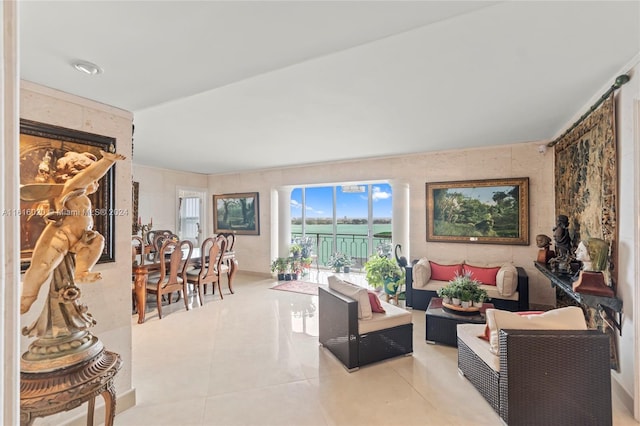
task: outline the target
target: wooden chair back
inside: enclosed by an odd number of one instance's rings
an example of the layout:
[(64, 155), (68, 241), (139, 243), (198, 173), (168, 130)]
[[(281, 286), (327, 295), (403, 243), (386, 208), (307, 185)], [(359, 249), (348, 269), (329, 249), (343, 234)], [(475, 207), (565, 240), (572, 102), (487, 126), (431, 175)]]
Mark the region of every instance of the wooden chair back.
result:
[(218, 235), (226, 239), (226, 247), (224, 251), (233, 251), (236, 239), (236, 234), (234, 233), (220, 233)]
[(216, 282), (219, 278), (220, 268), (220, 264), (222, 260), (222, 255), (225, 251), (227, 242), (225, 238), (215, 237), (210, 237), (204, 240), (201, 249), (201, 265), (202, 265), (199, 276), (200, 284), (206, 284)]
[(175, 285), (181, 286), (183, 283), (177, 277), (183, 278), (188, 267), (193, 249), (193, 244), (187, 240), (178, 241), (171, 239), (166, 239), (162, 245), (159, 252), (160, 272), (158, 283), (159, 286), (164, 287)]
[(143, 266), (145, 263), (145, 245), (142, 237), (138, 236), (132, 236), (132, 266)]

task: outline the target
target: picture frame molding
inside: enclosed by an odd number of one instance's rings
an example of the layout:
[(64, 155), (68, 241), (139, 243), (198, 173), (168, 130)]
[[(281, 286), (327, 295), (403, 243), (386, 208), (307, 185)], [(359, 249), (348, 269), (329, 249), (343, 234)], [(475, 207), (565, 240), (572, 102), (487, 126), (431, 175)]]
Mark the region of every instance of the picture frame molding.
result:
[[(440, 182), (425, 183), (426, 195), (426, 240), (429, 242), (438, 242), (484, 244), (523, 245), (530, 245), (529, 228), (529, 177), (518, 177), (516, 178), (505, 178)], [(518, 237), (483, 236), (469, 235), (464, 236), (436, 235), (435, 228), (434, 212), (435, 208), (434, 190), (449, 189), (454, 189), (503, 187), (506, 186), (516, 186), (519, 188), (518, 193)]]

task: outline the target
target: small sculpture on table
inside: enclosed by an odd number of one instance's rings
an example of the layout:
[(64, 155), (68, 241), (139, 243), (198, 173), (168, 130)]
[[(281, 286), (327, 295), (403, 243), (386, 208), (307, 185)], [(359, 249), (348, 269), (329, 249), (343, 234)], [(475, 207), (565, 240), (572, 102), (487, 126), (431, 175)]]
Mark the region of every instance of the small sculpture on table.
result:
[(551, 241), (552, 241), (550, 237), (544, 234), (540, 234), (536, 236), (536, 246), (541, 249), (538, 251), (537, 262), (541, 263), (546, 264), (555, 256), (555, 252), (552, 250), (550, 250)]
[(89, 416), (93, 416), (94, 399), (97, 394), (105, 398), (106, 412), (105, 424), (113, 424), (115, 401), (113, 378), (123, 362), (118, 354), (106, 351), (101, 341), (87, 330), (96, 323), (86, 306), (79, 302), (81, 292), (74, 282), (94, 282), (101, 279), (100, 273), (90, 272), (104, 249), (104, 237), (93, 229), (93, 210), (89, 195), (97, 192), (99, 181), (116, 161), (124, 159), (122, 155), (101, 151), (101, 159), (89, 153), (67, 152), (56, 164), (56, 178), (59, 183), (35, 183), (21, 186), (21, 199), (25, 201), (53, 200), (54, 210), (46, 215), (47, 224), (36, 242), (29, 267), (24, 275), (20, 307), (22, 314), (27, 313), (37, 298), (43, 285), (49, 283), (50, 287), (41, 313), (34, 323), (22, 330), (23, 335), (36, 338), (21, 358), (21, 423), (29, 424), (36, 418), (72, 408), (89, 400)]
[(571, 239), (569, 233), (569, 221), (567, 215), (558, 215), (556, 225), (553, 229), (554, 233), (555, 252), (556, 256), (549, 261), (549, 263), (553, 269), (566, 273), (570, 272), (570, 265), (573, 258), (571, 250)]
[(582, 262), (582, 268), (577, 274), (576, 280), (573, 284), (573, 290), (580, 293), (611, 297), (614, 297), (614, 292), (610, 285), (610, 276), (607, 270), (607, 265), (609, 249), (608, 243), (602, 239), (594, 238), (589, 238), (588, 240), (580, 242), (576, 251), (576, 259)]

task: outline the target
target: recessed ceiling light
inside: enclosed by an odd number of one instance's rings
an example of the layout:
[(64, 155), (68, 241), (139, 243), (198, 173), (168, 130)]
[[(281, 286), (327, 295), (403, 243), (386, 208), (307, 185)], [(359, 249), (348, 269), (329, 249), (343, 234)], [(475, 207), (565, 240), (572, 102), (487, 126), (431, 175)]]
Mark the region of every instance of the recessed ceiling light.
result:
[(76, 61), (72, 64), (76, 70), (77, 70), (90, 75), (97, 75), (102, 73), (103, 71), (99, 66), (90, 62), (86, 61), (78, 60), (80, 61)]

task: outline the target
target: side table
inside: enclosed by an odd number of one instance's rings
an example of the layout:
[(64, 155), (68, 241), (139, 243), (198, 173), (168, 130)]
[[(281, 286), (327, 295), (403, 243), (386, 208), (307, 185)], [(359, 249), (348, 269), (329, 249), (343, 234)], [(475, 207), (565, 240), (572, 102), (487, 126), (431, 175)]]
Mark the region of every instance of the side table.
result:
[(116, 401), (113, 379), (123, 363), (119, 354), (104, 350), (95, 357), (85, 362), (48, 372), (34, 373), (21, 372), (20, 395), (20, 407), (21, 411), (20, 420), (22, 426), (31, 425), (36, 417), (43, 417), (70, 410), (79, 406), (84, 402), (88, 402), (87, 425), (93, 425), (93, 421), (96, 396), (102, 395), (105, 402), (105, 426), (112, 426), (114, 422)]
[(484, 313), (486, 309), (495, 307), (490, 303), (484, 303), (477, 314), (473, 315), (456, 314), (442, 307), (442, 298), (437, 298), (433, 297), (430, 301), (425, 314), (425, 338), (428, 343), (440, 343), (451, 346), (457, 346), (457, 325), (467, 323), (483, 324), (486, 322)]

